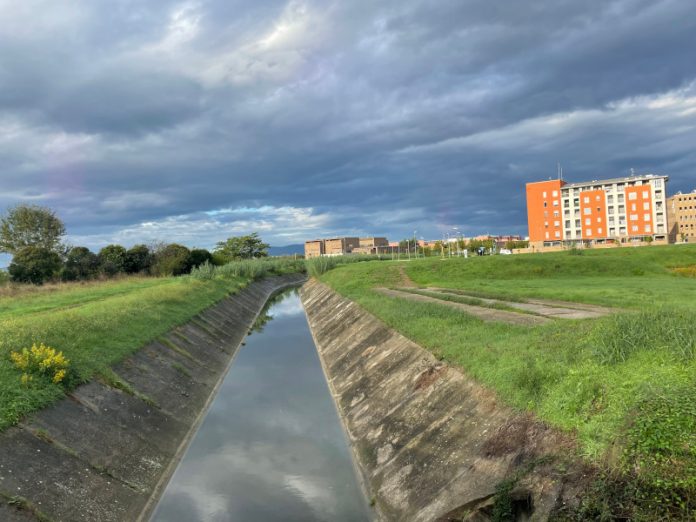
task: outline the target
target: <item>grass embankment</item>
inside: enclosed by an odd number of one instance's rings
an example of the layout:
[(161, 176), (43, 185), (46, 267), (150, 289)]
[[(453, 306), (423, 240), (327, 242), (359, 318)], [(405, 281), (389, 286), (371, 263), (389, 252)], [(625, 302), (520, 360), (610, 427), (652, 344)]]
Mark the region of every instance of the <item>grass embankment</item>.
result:
[[(0, 295), (0, 431), (17, 422), (26, 414), (46, 406), (63, 397), (69, 389), (98, 375), (113, 379), (110, 367), (177, 325), (182, 324), (227, 295), (234, 293), (254, 279), (273, 273), (300, 272), (302, 263), (291, 262), (260, 261), (229, 268), (210, 277), (128, 278), (115, 281), (66, 284), (45, 288), (28, 287), (5, 290), (11, 297)], [(39, 376), (27, 385), (21, 383), (22, 371), (11, 361), (10, 354), (31, 346), (42, 343), (63, 352), (70, 362), (69, 379), (57, 384)]]
[[(608, 484), (588, 497), (580, 517), (623, 516), (648, 520), (694, 517), (696, 506), (696, 306), (696, 278), (681, 276), (696, 264), (696, 245), (574, 252), (445, 260), (437, 258), (398, 263), (362, 263), (337, 268), (322, 275), (321, 279), (439, 357), (464, 369), (467, 373), (497, 392), (502, 399), (516, 408), (530, 410), (550, 424), (576, 433), (584, 456), (612, 471), (611, 481), (622, 481), (623, 486), (611, 493)], [(405, 275), (418, 285), (463, 289), (480, 296), (525, 298), (534, 296), (623, 307), (624, 312), (600, 319), (577, 321), (561, 320), (532, 328), (482, 321), (445, 306), (386, 297), (372, 290), (376, 287), (402, 287)]]

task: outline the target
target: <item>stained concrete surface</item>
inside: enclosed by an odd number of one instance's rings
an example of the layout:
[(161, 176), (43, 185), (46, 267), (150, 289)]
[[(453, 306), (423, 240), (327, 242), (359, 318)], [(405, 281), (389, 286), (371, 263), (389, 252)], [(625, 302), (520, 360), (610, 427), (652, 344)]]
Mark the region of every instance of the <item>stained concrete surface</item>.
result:
[(23, 420), (21, 424), (0, 434), (0, 520), (17, 521), (38, 520), (39, 515), (55, 521), (126, 522), (147, 520), (191, 436), (195, 431), (229, 366), (238, 347), (269, 297), (278, 290), (302, 283), (304, 276), (296, 274), (257, 281), (198, 315), (194, 320), (173, 330), (163, 338), (148, 345), (114, 368), (115, 373), (137, 392), (134, 396), (100, 382), (93, 382), (75, 389), (68, 398)]
[(389, 521), (488, 520), (496, 488), (502, 481), (520, 474), (514, 497), (521, 499), (519, 519), (545, 520), (555, 507), (568, 501), (566, 476), (555, 463), (573, 453), (574, 444), (571, 439), (524, 414), (514, 411), (498, 402), (496, 396), (456, 369), (437, 360), (427, 351), (393, 330), (354, 303), (342, 297), (323, 284), (311, 279), (301, 290), (301, 296), (329, 384), (349, 435), (356, 457), (380, 518)]
[(463, 291), (434, 287), (428, 287), (423, 290), (445, 294), (458, 295), (465, 297), (471, 297), (489, 305), (501, 304), (511, 308), (540, 315), (551, 318), (580, 319), (596, 318), (613, 313), (617, 310), (606, 307), (566, 301), (535, 299), (527, 299), (522, 302), (512, 301), (501, 299), (484, 298), (469, 294)]
[(412, 301), (438, 304), (464, 312), (485, 321), (496, 321), (525, 326), (530, 326), (548, 323), (550, 318), (524, 313), (520, 313), (504, 310), (449, 301), (429, 296), (394, 289), (378, 288), (377, 291), (386, 296), (404, 299)]

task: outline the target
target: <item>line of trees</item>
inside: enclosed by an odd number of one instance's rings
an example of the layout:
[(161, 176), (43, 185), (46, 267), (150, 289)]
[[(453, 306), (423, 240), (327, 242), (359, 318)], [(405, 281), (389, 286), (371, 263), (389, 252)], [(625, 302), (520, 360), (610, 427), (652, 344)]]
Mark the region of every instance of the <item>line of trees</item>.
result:
[(62, 242), (66, 227), (51, 209), (33, 205), (20, 205), (8, 210), (0, 219), (0, 252), (13, 255), (8, 271), (11, 280), (18, 282), (40, 284), (50, 280), (77, 281), (116, 276), (123, 274), (136, 274), (158, 276), (176, 276), (190, 273), (192, 269), (208, 263), (222, 265), (234, 260), (251, 258), (266, 257), (269, 246), (262, 241), (256, 233), (245, 236), (232, 237), (218, 244), (213, 252), (200, 248), (190, 249), (180, 244), (159, 242), (150, 245), (138, 244), (129, 249), (117, 244), (107, 245), (96, 253), (83, 246), (66, 246)]

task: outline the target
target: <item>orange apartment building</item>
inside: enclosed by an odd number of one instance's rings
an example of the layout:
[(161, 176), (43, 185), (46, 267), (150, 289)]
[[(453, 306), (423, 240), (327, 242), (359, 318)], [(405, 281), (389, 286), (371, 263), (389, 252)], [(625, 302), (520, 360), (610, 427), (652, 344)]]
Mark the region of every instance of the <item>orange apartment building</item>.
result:
[(669, 238), (670, 242), (683, 242), (696, 243), (696, 189), (690, 193), (686, 194), (678, 193), (670, 197), (667, 201), (669, 232)]
[(577, 183), (567, 183), (561, 179), (527, 183), (526, 188), (528, 221), (530, 246), (535, 248), (569, 246), (581, 243), (595, 245), (640, 242), (649, 237), (653, 241), (666, 243), (668, 239), (668, 223), (666, 193), (667, 176), (649, 174), (645, 175)]

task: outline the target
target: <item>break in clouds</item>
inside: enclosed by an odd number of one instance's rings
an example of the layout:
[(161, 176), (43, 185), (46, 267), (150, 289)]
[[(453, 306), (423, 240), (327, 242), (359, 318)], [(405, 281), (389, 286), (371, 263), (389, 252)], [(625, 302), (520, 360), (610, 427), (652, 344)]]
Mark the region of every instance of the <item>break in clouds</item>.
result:
[(281, 245), (329, 234), (385, 234), (396, 239), (413, 233), (435, 239), (454, 225), (466, 233), (526, 233), (524, 182), (552, 177), (560, 160), (567, 178), (578, 181), (629, 174), (629, 169), (671, 175), (670, 192), (696, 189), (696, 5), (690, 0), (541, 1), (497, 3), (486, 0), (217, 1), (0, 1), (0, 209), (22, 201), (54, 207), (67, 224), (71, 242), (97, 248), (112, 241), (127, 244), (162, 239), (206, 248), (225, 236), (257, 230), (272, 244)]

